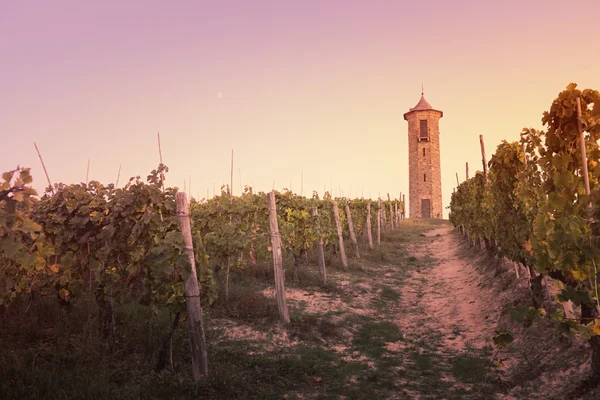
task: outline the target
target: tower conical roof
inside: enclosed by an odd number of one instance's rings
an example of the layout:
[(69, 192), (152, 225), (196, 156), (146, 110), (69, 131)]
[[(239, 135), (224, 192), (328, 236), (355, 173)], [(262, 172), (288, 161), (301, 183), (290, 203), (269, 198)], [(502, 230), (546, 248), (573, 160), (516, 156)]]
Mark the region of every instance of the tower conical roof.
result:
[(406, 120), (407, 115), (415, 111), (423, 111), (427, 110), (436, 111), (440, 113), (440, 117), (444, 116), (443, 115), (443, 112), (439, 110), (434, 109), (427, 101), (424, 96), (424, 94), (422, 91), (421, 97), (419, 101), (414, 108), (410, 108), (408, 112), (404, 114), (404, 119)]
[(415, 107), (411, 108), (410, 111), (424, 110), (428, 110), (433, 109), (429, 103), (428, 103), (424, 97), (424, 96), (423, 92), (420, 100)]

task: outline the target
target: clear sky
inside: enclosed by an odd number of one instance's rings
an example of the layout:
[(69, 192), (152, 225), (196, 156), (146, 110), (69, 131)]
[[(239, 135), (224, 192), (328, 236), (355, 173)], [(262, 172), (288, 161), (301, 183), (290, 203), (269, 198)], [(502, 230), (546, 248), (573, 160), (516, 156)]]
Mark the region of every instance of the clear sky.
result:
[(300, 193), (302, 174), (304, 194), (332, 187), (346, 195), (372, 197), (408, 193), (407, 123), (402, 116), (419, 101), (422, 81), (429, 104), (445, 113), (441, 123), (442, 184), (445, 207), (456, 184), (455, 172), (464, 180), (465, 162), (469, 162), (471, 173), (481, 168), (478, 134), (484, 134), (488, 156), (503, 139), (516, 140), (523, 126), (541, 128), (541, 114), (570, 81), (584, 88), (600, 89), (600, 51), (595, 40), (600, 7), (598, 0), (564, 1), (382, 1), (321, 0), (283, 1), (162, 1), (0, 0), (0, 171), (6, 171), (19, 165), (32, 167), (36, 189), (45, 187), (45, 179), (32, 142), (37, 142), (52, 180), (70, 183), (85, 181), (87, 160), (91, 158), (90, 179), (113, 183), (122, 164), (121, 183), (134, 174), (144, 176), (158, 164), (157, 132), (161, 133), (163, 157), (170, 170), (168, 184), (181, 187), (191, 174), (193, 196), (203, 196), (229, 181), (231, 148), (235, 150), (234, 193), (240, 192), (240, 182), (265, 190), (289, 187)]

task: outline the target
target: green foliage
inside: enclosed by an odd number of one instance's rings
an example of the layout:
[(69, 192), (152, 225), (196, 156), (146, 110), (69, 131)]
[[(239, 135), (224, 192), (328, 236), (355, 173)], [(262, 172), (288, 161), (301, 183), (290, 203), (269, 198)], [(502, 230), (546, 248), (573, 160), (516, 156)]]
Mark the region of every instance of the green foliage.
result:
[[(238, 260), (231, 266), (242, 271), (248, 263), (268, 262), (271, 257), (269, 215), (266, 193), (253, 193), (251, 188), (246, 187), (244, 193), (238, 197), (231, 196), (228, 189), (224, 186), (220, 195), (202, 202), (191, 202), (192, 230), (195, 242), (204, 244), (196, 249), (196, 256), (203, 264), (223, 267), (230, 260)], [(338, 239), (333, 210), (333, 199), (327, 191), (321, 200), (316, 192), (309, 199), (287, 190), (283, 192), (275, 192), (278, 226), (282, 241), (283, 250), (293, 257), (296, 263), (300, 263), (303, 255), (319, 240), (334, 247), (338, 246)], [(343, 235), (348, 237), (348, 224), (345, 206), (350, 206), (355, 231), (357, 235), (365, 232), (367, 213), (367, 204), (371, 204), (371, 226), (376, 227), (378, 207), (377, 203), (367, 200), (340, 198), (338, 202), (339, 216)], [(394, 200), (388, 203), (388, 211), (390, 204), (398, 204), (399, 211), (403, 210), (403, 203)], [(313, 209), (318, 213), (313, 216)]]
[(507, 332), (504, 332), (496, 331), (494, 336), (493, 338), (493, 342), (496, 346), (500, 348), (504, 348), (508, 347), (508, 345), (514, 341), (514, 338), (511, 333)]
[(189, 272), (189, 263), (183, 252), (183, 239), (179, 230), (175, 209), (175, 188), (163, 189), (163, 178), (167, 168), (162, 165), (148, 176), (146, 183), (134, 177), (121, 189), (115, 189), (113, 185), (105, 186), (96, 181), (86, 184), (56, 185), (53, 195), (49, 191), (39, 200), (34, 200), (35, 191), (27, 186), (32, 180), (27, 169), (20, 169), (3, 174), (4, 182), (0, 193), (1, 267), (0, 304), (26, 294), (36, 293), (44, 295), (54, 292), (64, 302), (76, 301), (84, 291), (95, 287), (97, 299), (102, 300), (109, 291), (115, 296), (135, 295), (142, 302), (159, 305), (167, 305), (178, 312), (184, 309), (183, 279)]
[(544, 309), (540, 309), (533, 307), (528, 307), (523, 305), (519, 305), (510, 311), (510, 316), (512, 320), (522, 323), (527, 326), (531, 325), (533, 323), (541, 317), (545, 317), (546, 313)]
[(37, 193), (29, 186), (32, 181), (29, 168), (18, 168), (2, 174), (2, 183), (0, 187), (0, 306), (4, 305), (20, 296), (39, 290), (55, 280), (56, 266), (48, 261), (54, 250), (43, 234), (42, 227), (31, 218), (31, 211), (36, 202), (34, 197)]
[[(175, 199), (177, 188), (164, 188), (164, 177), (168, 167), (161, 165), (143, 181), (139, 176), (131, 178), (122, 189), (94, 181), (87, 184), (54, 185), (39, 200), (30, 185), (32, 180), (28, 169), (17, 169), (4, 174), (0, 194), (0, 305), (29, 294), (52, 295), (67, 303), (78, 301), (84, 293), (94, 294), (100, 303), (110, 299), (121, 301), (133, 299), (143, 304), (168, 307), (172, 312), (183, 312), (185, 308), (184, 281), (190, 270), (178, 224)], [(237, 198), (231, 195), (228, 188), (223, 187), (220, 195), (202, 202), (192, 200), (190, 205), (191, 225), (198, 276), (203, 300), (211, 304), (217, 296), (214, 272), (226, 265), (243, 271), (247, 263), (269, 262), (271, 258), (269, 216), (266, 193), (255, 193), (248, 187)], [(283, 249), (299, 263), (307, 250), (320, 240), (334, 248), (339, 245), (333, 210), (333, 200), (328, 192), (321, 200), (315, 192), (310, 199), (287, 191), (276, 194), (277, 214)], [(367, 200), (353, 200), (342, 198), (338, 199), (340, 222), (344, 236), (348, 236), (346, 205), (351, 208), (356, 233), (364, 232), (367, 215), (367, 204), (371, 204), (371, 225), (376, 227), (378, 204)], [(402, 202), (381, 202), (381, 208), (388, 210), (397, 203), (401, 212), (404, 208)]]
[[(495, 239), (502, 254), (514, 261), (533, 267), (538, 272), (559, 280), (563, 286), (559, 296), (560, 301), (572, 301), (597, 319), (599, 306), (598, 289), (598, 273), (600, 234), (600, 184), (600, 149), (596, 142), (600, 137), (600, 124), (596, 124), (600, 110), (600, 92), (588, 89), (580, 91), (575, 84), (570, 84), (553, 102), (549, 111), (544, 112), (542, 120), (547, 130), (523, 129), (520, 143), (502, 142), (489, 162), (490, 170), (488, 182), (484, 183), (479, 174), (460, 185), (452, 197), (450, 217), (455, 226), (462, 225), (475, 238)], [(598, 320), (590, 322), (565, 321), (563, 316), (550, 316), (559, 322), (559, 328), (568, 335), (576, 332), (586, 336), (593, 333)], [(576, 100), (579, 96), (581, 103), (585, 148), (591, 195), (587, 195), (584, 183), (584, 166), (580, 147)], [(511, 314), (517, 320), (530, 322), (542, 315), (538, 309), (525, 307), (514, 310)]]

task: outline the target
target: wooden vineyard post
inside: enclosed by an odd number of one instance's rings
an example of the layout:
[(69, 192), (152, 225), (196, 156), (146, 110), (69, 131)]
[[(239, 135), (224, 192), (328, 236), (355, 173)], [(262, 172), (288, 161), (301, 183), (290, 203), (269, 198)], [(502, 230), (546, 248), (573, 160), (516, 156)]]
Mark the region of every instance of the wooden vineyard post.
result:
[(381, 243), (381, 200), (379, 197), (378, 202), (377, 222), (377, 244), (380, 245)]
[(399, 224), (401, 222), (403, 218), (401, 210), (400, 205), (402, 202), (402, 192), (399, 193), (398, 203), (398, 207), (397, 211), (398, 213), (398, 220)]
[[(588, 169), (588, 165), (586, 151), (584, 134), (581, 121), (582, 117), (581, 104), (580, 97), (576, 97), (577, 113), (577, 118), (579, 138), (580, 151), (582, 160), (583, 176), (586, 195), (590, 196), (590, 187)], [(587, 206), (591, 208), (591, 203)]]
[(281, 236), (279, 232), (276, 209), (275, 194), (273, 190), (268, 196), (269, 218), (271, 242), (273, 257), (275, 288), (275, 294), (281, 321), (285, 324), (289, 324), (290, 319), (287, 305), (284, 278), (285, 280), (283, 266), (281, 244)]
[(55, 194), (53, 185), (52, 184), (47, 171), (41, 155), (36, 143), (34, 141), (34, 146), (35, 148), (42, 165), (43, 169), (47, 179), (49, 187), (53, 195)]
[(404, 194), (402, 198), (403, 210), (403, 219), (407, 218), (406, 217), (406, 207), (405, 196)]
[(394, 221), (393, 208), (391, 202), (389, 203), (389, 207), (390, 225), (389, 223), (391, 231), (392, 230), (396, 227), (394, 225)]
[[(322, 283), (325, 283), (327, 278), (326, 273), (324, 250), (323, 238), (320, 236), (315, 245), (316, 247), (316, 252), (319, 269), (320, 277)], [(316, 220), (318, 216), (318, 211), (316, 207), (312, 207), (312, 216), (316, 224)]]
[(371, 205), (369, 202), (367, 205), (367, 218), (366, 222), (367, 236), (368, 244), (370, 249), (373, 249), (372, 228), (371, 230)]
[(381, 213), (380, 213), (382, 220), (382, 227), (384, 231), (387, 230), (388, 225), (386, 208), (385, 206), (385, 202), (381, 202)]
[(469, 169), (468, 162), (466, 162), (466, 180), (470, 179), (469, 178)]
[[(158, 147), (159, 152), (159, 156), (160, 166), (164, 166), (163, 161), (162, 154), (160, 137), (160, 133), (158, 131), (157, 135)], [(164, 182), (165, 178), (164, 173), (161, 172), (161, 188), (163, 191), (164, 193)]]
[(207, 352), (201, 305), (200, 300), (200, 292), (196, 270), (194, 250), (192, 240), (189, 212), (186, 194), (179, 191), (176, 195), (176, 210), (180, 229), (184, 239), (185, 250), (191, 265), (191, 271), (184, 284), (185, 290), (188, 331), (191, 350), (193, 380), (196, 382), (204, 380), (208, 377), (208, 371)]
[[(231, 256), (228, 256), (227, 259), (226, 271), (225, 290), (225, 301), (228, 302), (230, 273), (231, 265)], [(229, 204), (231, 205), (233, 202), (233, 158), (234, 154), (232, 148), (231, 157), (230, 182), (229, 189)], [(230, 213), (229, 218), (230, 226), (232, 222), (232, 216)]]
[(118, 186), (120, 176), (121, 168), (121, 164), (120, 164), (117, 177), (115, 185), (115, 189), (119, 187)]
[(338, 204), (335, 199), (333, 202), (333, 208), (335, 221), (339, 240), (340, 251), (343, 268), (348, 268), (348, 263), (346, 255), (345, 250), (342, 232), (342, 229), (339, 216)]
[(351, 212), (348, 202), (347, 204), (346, 202), (345, 209), (347, 217), (349, 232), (352, 245), (353, 246), (356, 258), (360, 258), (358, 245), (354, 229)]
[(479, 138), (480, 138), (480, 142), (482, 157), (483, 168), (484, 178), (484, 182), (487, 182), (487, 162), (485, 152), (485, 148), (484, 144), (483, 135), (480, 135)]
[(458, 174), (457, 172), (456, 175), (457, 187), (460, 186)]

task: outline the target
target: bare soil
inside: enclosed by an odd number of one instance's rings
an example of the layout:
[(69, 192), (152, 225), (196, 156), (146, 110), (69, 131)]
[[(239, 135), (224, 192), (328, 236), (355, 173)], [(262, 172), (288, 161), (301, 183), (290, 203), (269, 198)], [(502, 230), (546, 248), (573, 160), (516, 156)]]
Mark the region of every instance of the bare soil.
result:
[[(0, 325), (0, 348), (11, 350), (0, 352), (0, 399), (33, 399), (60, 398), (135, 399), (192, 398), (221, 399), (500, 399), (600, 399), (600, 390), (585, 380), (589, 373), (589, 346), (583, 339), (562, 337), (547, 318), (528, 326), (512, 321), (509, 314), (518, 304), (530, 305), (531, 294), (525, 272), (473, 246), (444, 220), (405, 221), (396, 230), (383, 232), (381, 245), (369, 250), (361, 241), (360, 259), (350, 258), (349, 268), (343, 269), (333, 253), (329, 253), (328, 281), (321, 284), (314, 260), (297, 268), (297, 281), (288, 269), (286, 289), (291, 321), (286, 327), (279, 323), (271, 269), (268, 265), (256, 265), (232, 271), (229, 300), (220, 299), (204, 308), (209, 356), (210, 379), (199, 387), (190, 380), (189, 346), (185, 329), (178, 328), (173, 339), (173, 367), (159, 372), (153, 371), (154, 352), (171, 323), (167, 312), (157, 313), (139, 304), (117, 305), (118, 339), (112, 352), (105, 351), (100, 338), (80, 328), (90, 322), (85, 308), (67, 312), (58, 310), (54, 300), (34, 313), (40, 317), (30, 318), (16, 312), (4, 320), (19, 322)], [(512, 333), (515, 339), (506, 350), (495, 348), (492, 339), (497, 331)]]
[[(380, 252), (364, 249), (364, 259), (353, 260), (351, 271), (330, 271), (330, 279), (336, 283), (334, 294), (317, 287), (288, 287), (287, 301), (297, 318), (314, 317), (311, 323), (318, 324), (325, 320), (336, 333), (327, 337), (313, 327), (299, 326), (300, 331), (279, 326), (271, 329), (268, 335), (244, 324), (230, 325), (228, 331), (229, 338), (264, 342), (259, 346), (265, 353), (290, 349), (310, 341), (323, 349), (330, 350), (339, 356), (338, 363), (354, 363), (361, 366), (346, 384), (359, 387), (366, 374), (379, 373), (385, 376), (391, 389), (376, 391), (383, 398), (537, 399), (596, 398), (594, 392), (577, 393), (589, 369), (586, 365), (586, 343), (581, 340), (568, 340), (557, 334), (549, 323), (543, 322), (526, 329), (511, 321), (508, 315), (515, 305), (529, 302), (527, 278), (522, 272), (518, 277), (514, 266), (471, 247), (463, 237), (448, 224), (419, 231), (409, 226), (388, 234)], [(392, 322), (401, 334), (382, 339), (381, 346), (376, 350), (357, 345), (357, 338), (369, 325)], [(508, 350), (497, 350), (492, 339), (497, 329), (513, 331), (516, 341)], [(320, 392), (307, 393), (295, 391), (285, 394), (312, 398)], [(266, 287), (261, 293), (268, 299), (273, 299), (275, 290)], [(546, 367), (532, 367), (532, 360), (542, 361)], [(411, 241), (406, 240), (406, 233), (411, 233)]]

